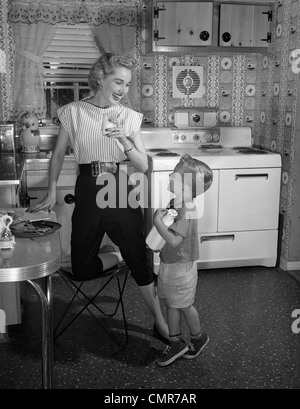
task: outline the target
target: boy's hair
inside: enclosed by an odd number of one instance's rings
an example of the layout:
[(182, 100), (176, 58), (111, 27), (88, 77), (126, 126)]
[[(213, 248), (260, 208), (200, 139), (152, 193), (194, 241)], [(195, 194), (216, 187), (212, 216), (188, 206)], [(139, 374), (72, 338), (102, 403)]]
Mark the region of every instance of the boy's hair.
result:
[(104, 78), (112, 74), (113, 74), (115, 67), (119, 66), (127, 68), (131, 70), (135, 69), (137, 65), (137, 62), (135, 58), (129, 54), (121, 54), (105, 53), (99, 58), (97, 60), (92, 66), (89, 73), (88, 80), (90, 88), (93, 92), (96, 92), (99, 86), (99, 81)]
[(203, 162), (196, 159), (185, 153), (181, 158), (179, 163), (176, 166), (174, 171), (179, 173), (183, 176), (187, 174), (191, 175), (191, 179), (187, 177), (183, 178), (183, 182), (191, 180), (192, 183), (191, 189), (192, 193), (192, 199), (209, 189), (213, 181), (213, 173), (211, 169), (208, 165)]

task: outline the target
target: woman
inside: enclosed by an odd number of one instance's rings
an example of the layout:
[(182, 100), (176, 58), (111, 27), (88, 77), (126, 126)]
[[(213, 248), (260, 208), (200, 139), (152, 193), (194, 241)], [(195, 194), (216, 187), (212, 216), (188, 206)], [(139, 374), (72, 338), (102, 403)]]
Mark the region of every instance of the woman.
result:
[[(56, 203), (56, 185), (63, 163), (66, 149), (70, 139), (74, 152), (75, 158), (79, 165), (80, 174), (77, 178), (75, 189), (75, 206), (72, 218), (71, 251), (72, 271), (79, 278), (98, 276), (108, 266), (105, 254), (99, 254), (99, 249), (105, 233), (119, 247), (122, 257), (127, 264), (155, 321), (153, 334), (160, 339), (168, 338), (168, 328), (161, 311), (159, 301), (155, 294), (152, 270), (148, 260), (143, 231), (143, 216), (140, 207), (124, 205), (124, 192), (130, 191), (130, 187), (125, 183), (118, 183), (124, 176), (117, 165), (128, 157), (136, 170), (144, 173), (147, 169), (147, 155), (142, 141), (140, 128), (143, 115), (119, 104), (122, 99), (128, 92), (136, 62), (132, 56), (107, 53), (101, 56), (92, 67), (89, 74), (89, 85), (94, 94), (88, 99), (70, 103), (57, 110), (61, 124), (55, 149), (51, 159), (47, 196), (40, 203), (30, 208), (30, 212), (45, 209), (51, 210)], [(110, 206), (106, 196), (114, 197)], [(108, 194), (102, 195), (101, 188)]]

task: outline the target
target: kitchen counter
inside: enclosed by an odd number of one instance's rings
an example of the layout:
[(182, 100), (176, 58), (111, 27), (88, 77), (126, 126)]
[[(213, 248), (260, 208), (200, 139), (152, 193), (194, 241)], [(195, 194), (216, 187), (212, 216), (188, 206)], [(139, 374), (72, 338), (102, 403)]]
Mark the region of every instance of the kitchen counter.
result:
[[(40, 153), (32, 155), (33, 154), (27, 154), (24, 159), (24, 165), (25, 170), (39, 170), (48, 169), (50, 165), (51, 157), (51, 153), (53, 152), (45, 151), (41, 151)], [(77, 161), (76, 163), (75, 158), (71, 153), (70, 155), (66, 154), (64, 158), (63, 168), (66, 169), (72, 169), (77, 168)]]
[[(20, 185), (23, 176), (23, 172), (27, 170), (41, 170), (48, 169), (50, 164), (51, 156), (51, 152), (49, 155), (49, 151), (42, 151), (35, 154), (27, 154), (17, 153), (15, 158), (13, 154), (2, 154), (0, 164), (0, 186), (7, 186)], [(77, 167), (74, 156), (72, 155), (65, 155), (64, 164), (64, 169), (73, 169)]]

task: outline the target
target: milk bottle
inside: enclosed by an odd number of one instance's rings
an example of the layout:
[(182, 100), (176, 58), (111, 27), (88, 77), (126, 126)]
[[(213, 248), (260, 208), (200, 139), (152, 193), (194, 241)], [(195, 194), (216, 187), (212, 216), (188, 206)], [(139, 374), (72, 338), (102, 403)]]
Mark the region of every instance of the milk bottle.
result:
[[(146, 243), (149, 248), (154, 251), (160, 251), (166, 242), (158, 232), (155, 226), (153, 226), (148, 235), (146, 239)], [(162, 220), (167, 227), (170, 227), (174, 222), (175, 218), (178, 214), (176, 210), (170, 208), (165, 216), (163, 216)]]

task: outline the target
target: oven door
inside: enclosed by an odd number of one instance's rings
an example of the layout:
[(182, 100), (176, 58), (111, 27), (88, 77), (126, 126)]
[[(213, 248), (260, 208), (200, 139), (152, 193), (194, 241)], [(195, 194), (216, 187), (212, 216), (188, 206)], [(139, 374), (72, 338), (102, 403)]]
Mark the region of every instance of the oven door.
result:
[(220, 184), (219, 215), (218, 232), (237, 231), (249, 231), (278, 229), (278, 224), (279, 204), (281, 172), (281, 168), (263, 168), (259, 169), (230, 169), (220, 170)]

